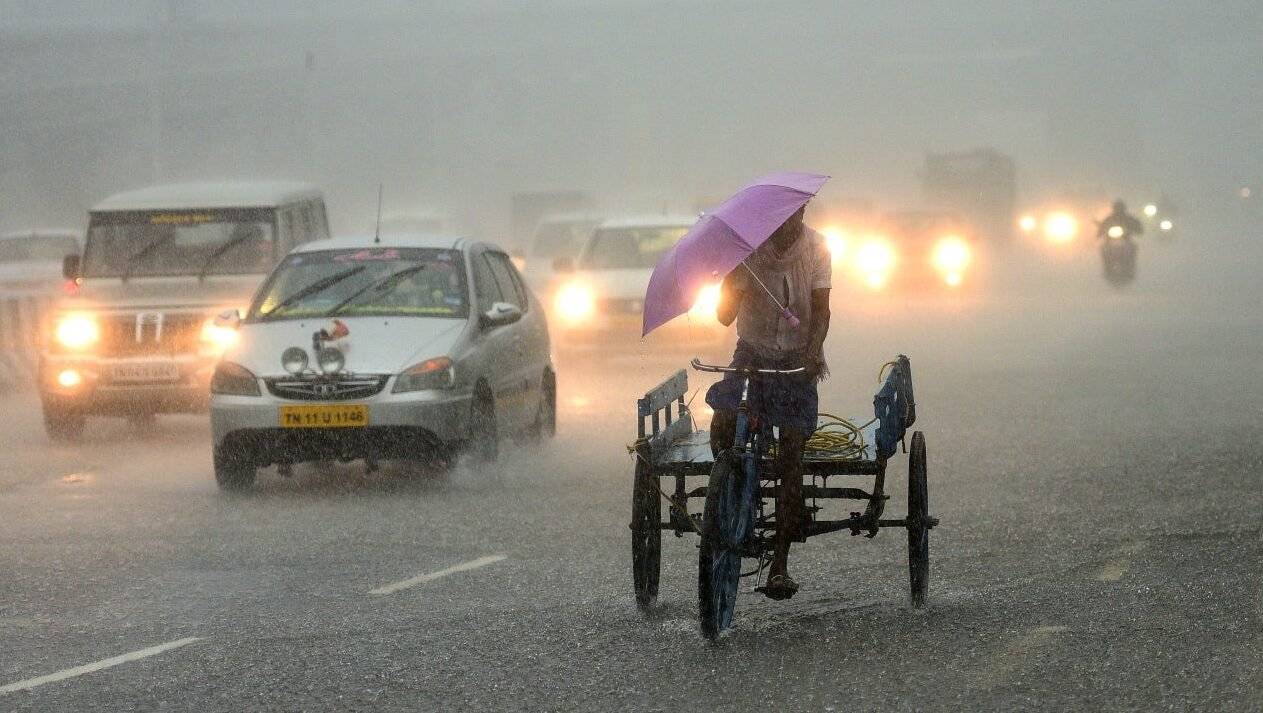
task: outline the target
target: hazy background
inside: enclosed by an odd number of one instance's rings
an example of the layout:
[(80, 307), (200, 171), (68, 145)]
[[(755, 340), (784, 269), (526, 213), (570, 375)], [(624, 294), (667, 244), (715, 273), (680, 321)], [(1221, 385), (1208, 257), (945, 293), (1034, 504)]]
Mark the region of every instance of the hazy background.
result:
[[(1263, 195), (1260, 142), (1263, 3), (1243, 0), (1210, 3), (1123, 1), (1108, 3), (993, 0), (934, 4), (912, 2), (567, 0), (373, 1), (289, 0), (261, 3), (239, 0), (0, 0), (0, 230), (46, 225), (83, 226), (88, 207), (116, 191), (175, 180), (268, 177), (307, 179), (326, 189), (335, 230), (362, 230), (371, 223), (378, 182), (385, 182), (386, 211), (429, 209), (446, 213), (470, 229), (508, 242), (509, 196), (517, 190), (590, 190), (601, 206), (617, 210), (690, 210), (698, 200), (726, 194), (754, 175), (781, 168), (833, 174), (827, 196), (868, 198), (887, 208), (919, 202), (918, 170), (926, 152), (992, 147), (1015, 157), (1023, 201), (1084, 189), (1143, 200), (1163, 190), (1190, 216), (1240, 212)], [(1255, 187), (1252, 202), (1239, 198), (1245, 186)]]

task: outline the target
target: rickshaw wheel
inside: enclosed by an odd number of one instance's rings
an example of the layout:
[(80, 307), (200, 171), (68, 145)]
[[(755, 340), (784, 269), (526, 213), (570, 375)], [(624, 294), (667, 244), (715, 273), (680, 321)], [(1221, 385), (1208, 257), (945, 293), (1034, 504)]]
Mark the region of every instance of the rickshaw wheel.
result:
[(661, 496), (652, 479), (649, 463), (638, 457), (636, 463), (632, 499), (632, 520), (631, 524), (633, 577), (637, 605), (645, 612), (655, 605), (659, 589), (661, 552)]
[(698, 581), (699, 615), (702, 632), (708, 639), (713, 639), (731, 625), (740, 577), (741, 554), (735, 545), (739, 540), (735, 531), (741, 514), (742, 472), (740, 464), (729, 450), (718, 455), (711, 471), (701, 528)]
[(929, 518), (925, 436), (919, 431), (913, 434), (909, 454), (908, 509), (907, 522), (909, 553), (910, 599), (912, 606), (919, 608), (925, 606), (929, 577)]

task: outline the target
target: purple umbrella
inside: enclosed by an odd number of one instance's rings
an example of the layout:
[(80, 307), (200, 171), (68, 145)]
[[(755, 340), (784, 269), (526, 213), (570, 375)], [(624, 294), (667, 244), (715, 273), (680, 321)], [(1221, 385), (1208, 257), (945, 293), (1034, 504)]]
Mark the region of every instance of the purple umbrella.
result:
[[(649, 281), (644, 304), (642, 336), (690, 309), (702, 289), (717, 282), (738, 266), (816, 193), (827, 180), (828, 176), (805, 173), (778, 173), (763, 177), (743, 189), (710, 212), (703, 214), (685, 236), (659, 260)], [(797, 318), (777, 302), (786, 318), (796, 324)], [(772, 293), (766, 292), (769, 298), (776, 301)]]

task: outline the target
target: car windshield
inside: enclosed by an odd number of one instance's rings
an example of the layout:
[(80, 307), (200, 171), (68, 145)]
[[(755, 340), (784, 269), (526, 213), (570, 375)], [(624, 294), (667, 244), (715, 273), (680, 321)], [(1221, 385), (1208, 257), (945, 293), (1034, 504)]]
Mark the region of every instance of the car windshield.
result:
[(67, 255), (78, 254), (79, 248), (77, 240), (71, 236), (32, 236), (30, 237), (11, 238), (0, 240), (0, 263), (39, 261), (58, 261)]
[(587, 250), (583, 257), (580, 267), (593, 270), (653, 268), (660, 257), (688, 232), (688, 226), (646, 226), (636, 227), (602, 228), (593, 233)]
[(416, 316), (465, 319), (468, 315), (467, 285), (462, 254), (456, 250), (400, 248), (372, 248), (297, 253), (287, 256), (268, 279), (247, 316), (247, 321), (265, 321), (330, 316)]
[(270, 209), (240, 210), (138, 211), (99, 213), (92, 215), (84, 256), (83, 273), (85, 277), (172, 276), (210, 274), (265, 274), (275, 263), (275, 229), (274, 212)]
[(548, 221), (540, 224), (533, 239), (530, 257), (547, 258), (576, 255), (596, 225), (596, 221), (581, 221), (568, 220), (564, 221)]

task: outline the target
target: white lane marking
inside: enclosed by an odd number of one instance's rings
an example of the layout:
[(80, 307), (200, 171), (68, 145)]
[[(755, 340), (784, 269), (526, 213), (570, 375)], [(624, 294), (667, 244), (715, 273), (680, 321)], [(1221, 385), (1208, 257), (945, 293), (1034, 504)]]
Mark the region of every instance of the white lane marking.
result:
[(980, 673), (975, 682), (975, 687), (990, 690), (1004, 681), (1018, 668), (1029, 654), (1044, 644), (1055, 635), (1068, 630), (1065, 625), (1038, 627), (1011, 641), (990, 665)]
[(449, 575), (479, 568), (507, 559), (507, 555), (499, 554), (482, 557), (438, 571), (418, 576), (371, 590), (368, 594), (381, 595), (390, 594), (408, 588), (429, 582)]
[(1097, 574), (1096, 579), (1102, 582), (1112, 582), (1119, 581), (1129, 569), (1135, 555), (1145, 548), (1145, 542), (1137, 540), (1125, 540), (1111, 553), (1111, 557)]
[(156, 655), (199, 641), (200, 637), (189, 637), (129, 653), (47, 675), (17, 682), (0, 687), (0, 695), (28, 689), (105, 669)]

